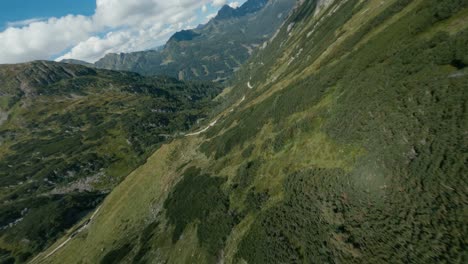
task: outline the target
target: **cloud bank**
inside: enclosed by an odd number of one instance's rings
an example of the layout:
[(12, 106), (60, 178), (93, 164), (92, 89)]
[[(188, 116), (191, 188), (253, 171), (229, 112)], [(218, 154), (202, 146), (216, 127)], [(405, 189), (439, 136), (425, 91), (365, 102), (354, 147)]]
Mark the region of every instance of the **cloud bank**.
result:
[(184, 28), (193, 27), (197, 23), (206, 22), (206, 12), (213, 12), (223, 5), (239, 6), (239, 1), (211, 0), (96, 0), (96, 9), (93, 16), (70, 15), (58, 18), (39, 19), (35, 18), (28, 20), (9, 23), (7, 29), (0, 33), (0, 63), (17, 63), (40, 59), (55, 59), (59, 60), (71, 58), (93, 62), (111, 52), (128, 52), (149, 49), (164, 43), (167, 38), (176, 31)]

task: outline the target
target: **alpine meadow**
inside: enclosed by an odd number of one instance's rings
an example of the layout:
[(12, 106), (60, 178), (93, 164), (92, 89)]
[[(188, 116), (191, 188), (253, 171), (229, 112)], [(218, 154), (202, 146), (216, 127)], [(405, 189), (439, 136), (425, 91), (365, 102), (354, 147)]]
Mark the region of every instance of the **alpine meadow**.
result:
[(329, 263), (468, 263), (468, 0), (248, 0), (239, 2), (227, 1), (204, 25), (175, 32), (161, 48), (129, 52), (111, 51), (98, 61), (81, 61), (79, 57), (58, 62), (45, 60), (0, 65), (0, 263), (224, 263), (228, 264)]

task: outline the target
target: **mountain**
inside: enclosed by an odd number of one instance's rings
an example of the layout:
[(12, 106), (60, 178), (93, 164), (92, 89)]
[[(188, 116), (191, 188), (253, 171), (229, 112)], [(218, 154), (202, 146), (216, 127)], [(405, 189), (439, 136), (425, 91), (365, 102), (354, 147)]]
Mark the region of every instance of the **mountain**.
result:
[(251, 13), (254, 13), (260, 11), (268, 2), (268, 0), (252, 0), (245, 2), (243, 5), (238, 8), (233, 8), (228, 5), (224, 5), (219, 11), (216, 17), (215, 16), (215, 20), (220, 20), (229, 19), (237, 17), (241, 17)]
[(280, 26), (297, 1), (293, 0), (249, 0), (236, 10), (226, 5), (219, 11), (217, 16), (206, 24), (195, 29), (177, 32), (171, 37), (162, 50), (158, 51), (153, 50), (129, 53), (109, 54), (95, 63), (96, 67), (107, 69), (131, 71), (146, 75), (166, 75), (183, 80), (196, 80), (224, 81), (231, 77), (249, 57), (255, 49), (269, 39)]
[(42, 250), (98, 205), (109, 191), (133, 170), (145, 162), (146, 158), (164, 142), (187, 130), (200, 119), (206, 117), (206, 110), (213, 105), (210, 101), (221, 89), (210, 83), (188, 83), (165, 77), (143, 77), (137, 74), (99, 70), (71, 64), (38, 61), (32, 63), (0, 66), (0, 253), (0, 263), (15, 255), (18, 261), (27, 259), (30, 255)]
[(198, 34), (191, 30), (182, 30), (182, 31), (175, 33), (169, 40), (169, 42), (175, 42), (188, 41), (192, 40), (197, 37), (201, 35), (199, 34)]
[(190, 133), (164, 144), (110, 193), (98, 207), (31, 262), (39, 263), (464, 263), (467, 257), (466, 244), (467, 157), (466, 118), (468, 71), (468, 0), (367, 0), (319, 0), (300, 2), (277, 33), (257, 50), (228, 83), (230, 87), (214, 100), (219, 103), (205, 123)]
[(78, 60), (72, 59), (65, 59), (59, 62), (65, 63), (81, 65), (89, 67), (94, 67), (94, 64), (93, 63), (89, 63), (85, 61)]

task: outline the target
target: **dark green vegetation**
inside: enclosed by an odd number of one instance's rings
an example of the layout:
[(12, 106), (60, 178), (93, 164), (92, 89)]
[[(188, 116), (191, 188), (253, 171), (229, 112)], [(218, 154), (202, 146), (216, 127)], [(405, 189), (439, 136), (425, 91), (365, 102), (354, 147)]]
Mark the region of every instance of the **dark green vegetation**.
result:
[(125, 245), (117, 249), (111, 251), (104, 256), (100, 263), (103, 264), (108, 264), (117, 263), (123, 260), (128, 253), (132, 250), (133, 246), (130, 244), (125, 244)]
[(0, 236), (0, 249), (20, 260), (41, 250), (74, 224), (99, 203), (107, 192), (138, 166), (162, 143), (176, 136), (178, 132), (186, 131), (199, 119), (205, 117), (207, 107), (212, 105), (211, 100), (221, 88), (208, 83), (188, 83), (165, 77), (142, 77), (136, 74), (97, 70), (76, 65), (47, 62), (34, 62), (29, 64), (0, 66), (1, 114), (7, 116), (0, 125)]
[[(295, 10), (275, 37), (255, 53), (245, 66), (237, 72), (230, 91), (221, 98), (226, 108), (206, 123), (217, 120), (215, 125), (199, 136), (175, 140), (153, 155), (154, 160), (143, 166), (124, 182), (107, 202), (107, 213), (97, 217), (93, 236), (77, 238), (49, 261), (54, 264), (64, 260), (90, 262), (102, 260), (103, 255), (94, 245), (105, 245), (106, 252), (125, 262), (140, 260), (174, 263), (467, 263), (467, 249), (467, 154), (468, 50), (468, 0), (371, 0), (367, 1), (349, 0), (345, 1), (305, 1)], [(120, 195), (140, 202), (138, 209), (121, 202)], [(144, 191), (154, 179), (164, 183)], [(86, 258), (77, 254), (87, 249)], [(127, 243), (133, 246), (129, 253), (126, 247)]]
[[(399, 1), (395, 2), (341, 44), (338, 49), (328, 55), (318, 72), (304, 79), (293, 81), (289, 88), (277, 93), (260, 103), (228, 118), (224, 128), (237, 121), (236, 127), (205, 143), (202, 148), (207, 154), (214, 153), (214, 158), (223, 158), (235, 149), (249, 143), (266, 124), (272, 124), (277, 134), (272, 141), (267, 141), (275, 154), (283, 150), (301, 134), (315, 129), (312, 119), (287, 127), (286, 121), (290, 115), (305, 112), (329, 95), (336, 97), (334, 104), (316, 113), (315, 121), (321, 120), (319, 126), (335, 141), (342, 144), (358, 144), (365, 147), (366, 153), (348, 174), (340, 170), (321, 170), (317, 168), (287, 177), (284, 190), (286, 196), (285, 201), (261, 215), (241, 244), (237, 257), (252, 263), (281, 263), (367, 262), (371, 263), (386, 262), (462, 262), (466, 255), (464, 238), (466, 234), (466, 191), (456, 190), (457, 186), (466, 186), (466, 137), (461, 130), (466, 126), (467, 80), (465, 67), (468, 61), (468, 33), (466, 29), (453, 34), (435, 32), (425, 37), (419, 36), (437, 23), (453, 16), (467, 5), (467, 1), (426, 1), (357, 49), (356, 45), (366, 34), (406, 8), (412, 1)], [(311, 42), (322, 41), (326, 47), (327, 37), (322, 36), (331, 29), (335, 30), (362, 8), (350, 0), (336, 17), (316, 29)], [(309, 47), (311, 57), (321, 55), (320, 45)], [(220, 132), (216, 128), (208, 133), (213, 136)], [(297, 63), (300, 70), (305, 60)]]
[[(347, 211), (348, 199), (353, 200), (344, 193), (334, 191), (345, 188), (347, 176), (342, 170), (329, 170), (315, 169), (294, 174), (288, 177), (284, 186), (286, 196), (283, 202), (264, 212), (252, 226), (248, 234), (244, 239), (238, 251), (238, 257), (242, 257), (250, 263), (331, 263), (337, 260), (336, 255), (344, 258), (339, 261), (348, 262), (359, 253), (361, 246), (365, 246), (364, 241), (360, 243), (359, 239), (349, 234), (342, 222), (343, 212)], [(344, 253), (334, 248), (341, 243), (347, 246)], [(366, 230), (359, 230), (360, 237), (365, 237)], [(324, 209), (328, 211), (327, 219), (323, 218)], [(350, 212), (350, 216), (363, 214), (359, 212)], [(324, 184), (328, 189), (320, 189)], [(330, 224), (327, 220), (335, 221)], [(346, 260), (346, 256), (351, 257)]]
[[(466, 136), (462, 131), (466, 125), (467, 87), (468, 33), (466, 29), (453, 34), (435, 32), (426, 38), (419, 36), (435, 24), (454, 15), (467, 5), (466, 1), (425, 1), (420, 6), (383, 31), (378, 36), (355, 50), (355, 46), (370, 29), (366, 26), (356, 33), (360, 37), (343, 42), (341, 48), (327, 57), (337, 62), (322, 66), (321, 70), (303, 81), (293, 83), (290, 89), (280, 92), (256, 106), (248, 109), (239, 117), (241, 130), (233, 129), (208, 144), (212, 150), (216, 146), (216, 157), (222, 157), (234, 148), (257, 134), (259, 129), (256, 123), (260, 114), (266, 115), (262, 122), (273, 122), (275, 128), (282, 128), (282, 121), (289, 115), (305, 111), (319, 99), (331, 93), (338, 96), (334, 105), (319, 113), (316, 118), (325, 120), (323, 129), (334, 141), (344, 144), (356, 143), (365, 147), (367, 153), (357, 162), (349, 174), (339, 170), (321, 170), (317, 168), (287, 177), (284, 189), (286, 197), (282, 203), (264, 212), (256, 221), (240, 246), (237, 256), (251, 263), (320, 263), (331, 262), (380, 263), (384, 262), (461, 263), (466, 261), (466, 192), (456, 186), (466, 186)], [(412, 1), (398, 1), (372, 21), (370, 27), (375, 27), (408, 5)], [(278, 130), (279, 136), (293, 141), (300, 128)], [(281, 145), (286, 146), (288, 141), (281, 140)]]
[(224, 246), (225, 241), (233, 226), (238, 223), (236, 213), (229, 211), (229, 198), (223, 191), (220, 186), (226, 181), (222, 178), (212, 177), (208, 175), (200, 175), (200, 169), (190, 168), (184, 174), (184, 178), (174, 188), (174, 190), (167, 199), (164, 205), (170, 223), (175, 225), (175, 229), (173, 232), (173, 241), (177, 241), (188, 224), (197, 220), (201, 223), (198, 227), (197, 232), (198, 239), (202, 245), (207, 248), (208, 252), (215, 256)]
[(186, 30), (176, 33), (167, 43), (161, 51), (152, 50), (125, 54), (109, 54), (94, 64), (99, 68), (130, 71), (146, 75), (163, 74), (183, 80), (212, 80), (223, 81), (229, 78), (248, 59), (255, 48), (263, 44), (280, 26), (295, 3), (295, 0), (249, 0), (236, 10), (226, 5), (220, 11), (217, 17), (206, 24), (192, 30)]
[(0, 208), (0, 220), (2, 227), (3, 243), (10, 243), (15, 244), (21, 238), (20, 250), (12, 249), (8, 246), (1, 251), (0, 260), (16, 260), (20, 262), (25, 261), (35, 253), (43, 249), (49, 241), (53, 241), (65, 230), (70, 228), (85, 215), (97, 206), (104, 199), (104, 194), (97, 192), (86, 192), (84, 193), (71, 193), (64, 195), (31, 196), (18, 201), (10, 202), (2, 205)]

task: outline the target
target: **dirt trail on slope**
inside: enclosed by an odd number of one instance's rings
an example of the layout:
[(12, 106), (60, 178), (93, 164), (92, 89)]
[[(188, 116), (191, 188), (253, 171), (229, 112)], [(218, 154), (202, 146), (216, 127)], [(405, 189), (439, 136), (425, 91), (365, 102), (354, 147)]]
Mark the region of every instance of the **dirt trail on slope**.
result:
[[(185, 137), (194, 136), (199, 135), (207, 131), (212, 127), (215, 126), (220, 119), (221, 118), (225, 117), (225, 115), (223, 115), (219, 118), (218, 118), (212, 122), (206, 127), (202, 129), (199, 131), (192, 133), (186, 134)], [(245, 102), (246, 97), (245, 94), (240, 101), (232, 109), (228, 111), (228, 113), (232, 113), (238, 105), (239, 106), (244, 100)], [(250, 86), (250, 83), (249, 84)]]
[(218, 119), (214, 120), (216, 121), (211, 122), (208, 126), (201, 130), (197, 132), (191, 133), (185, 135), (186, 137), (191, 136), (195, 136), (205, 132), (212, 127), (217, 124)]
[[(86, 229), (99, 211), (101, 207), (98, 207), (91, 216), (88, 220), (87, 220), (75, 231), (63, 242), (52, 251), (39, 261), (39, 262), (43, 261), (54, 254), (59, 250), (62, 248), (71, 240), (77, 235)], [(29, 262), (31, 264), (38, 260), (40, 255), (38, 255), (38, 256)]]

